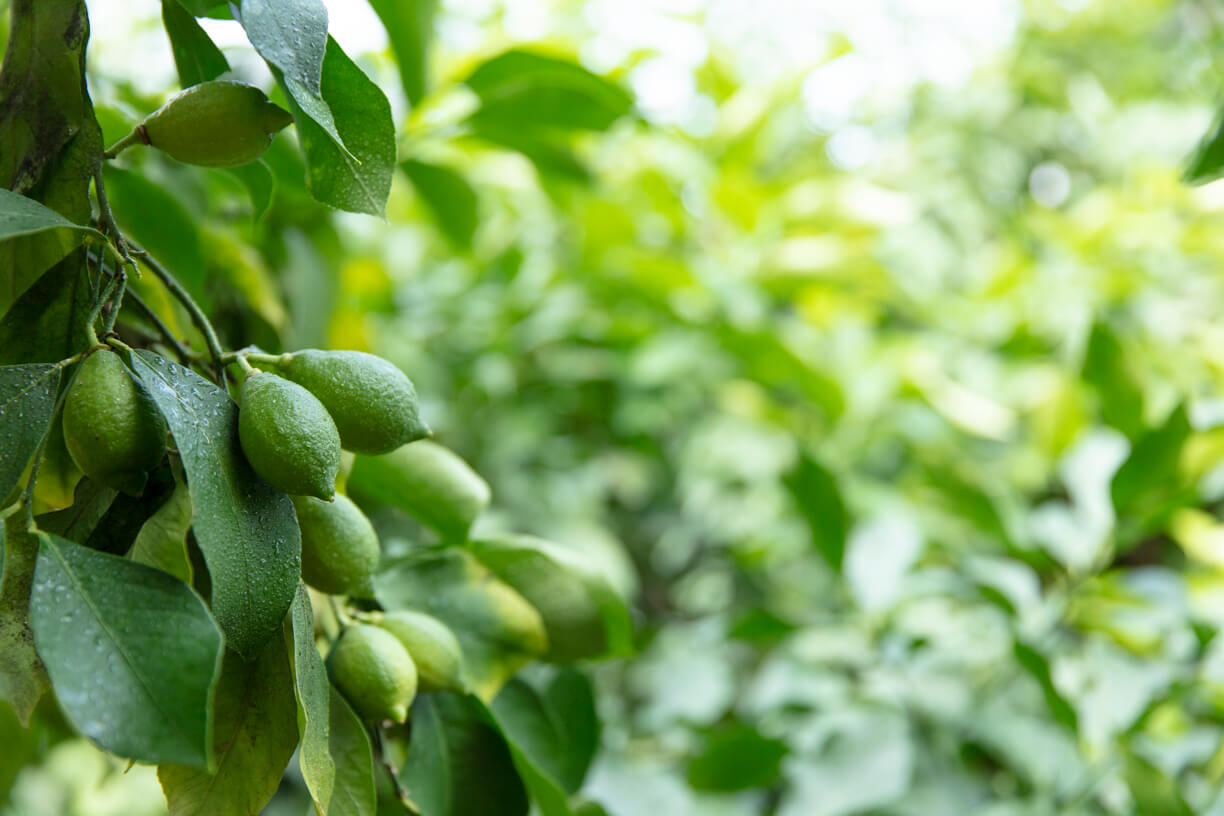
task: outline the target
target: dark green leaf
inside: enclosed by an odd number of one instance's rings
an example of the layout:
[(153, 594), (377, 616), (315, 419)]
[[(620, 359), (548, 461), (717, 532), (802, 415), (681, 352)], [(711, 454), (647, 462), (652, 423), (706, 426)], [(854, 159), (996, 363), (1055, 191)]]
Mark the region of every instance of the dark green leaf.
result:
[(1083, 380), (1095, 389), (1099, 397), (1101, 416), (1105, 423), (1119, 430), (1133, 440), (1143, 431), (1143, 388), (1129, 364), (1125, 350), (1116, 335), (1103, 323), (1095, 323), (1093, 327), (1087, 344), (1082, 371)]
[(846, 510), (833, 474), (811, 456), (802, 454), (794, 470), (785, 477), (785, 482), (795, 501), (798, 508), (808, 523), (812, 544), (828, 565), (840, 573), (844, 556), (848, 522)]
[[(0, 315), (4, 314), (40, 276), (88, 237), (104, 240), (103, 236), (94, 229), (73, 223), (55, 211), (28, 197), (0, 187)], [(26, 240), (32, 236), (37, 236), (40, 240)]]
[(1134, 441), (1130, 455), (1114, 475), (1111, 485), (1111, 497), (1118, 519), (1119, 547), (1125, 550), (1150, 530), (1158, 528), (1172, 511), (1193, 500), (1195, 493), (1193, 485), (1186, 485), (1177, 476), (1183, 448), (1192, 431), (1184, 406), (1177, 406), (1161, 427), (1150, 430)]
[(162, 0), (162, 14), (163, 24), (170, 42), (181, 87), (185, 88), (215, 79), (231, 69), (225, 56), (195, 19), (178, 0)]
[(232, 19), (228, 3), (215, 0), (178, 0), (181, 5), (197, 17), (207, 17), (219, 19)]
[(413, 737), (400, 776), (424, 816), (471, 816), (475, 814), (496, 814), (500, 816), (527, 816), (528, 798), (517, 772), (509, 749), (498, 730), (490, 723), (484, 706), (474, 697), (447, 692), (419, 695), (412, 709)]
[(376, 596), (386, 609), (416, 609), (434, 616), (453, 630), (461, 644), (469, 686), (484, 698), (490, 698), (502, 684), (529, 660), (545, 651), (547, 640), (539, 613), (520, 595), (479, 564), (471, 554), (457, 548), (414, 555), (393, 563), (375, 578)]
[(141, 174), (108, 165), (105, 174), (106, 188), (112, 210), (123, 232), (165, 265), (199, 301), (204, 299), (206, 270), (200, 237), (195, 218), (174, 195), (165, 188)]
[(1075, 732), (1078, 728), (1078, 716), (1075, 710), (1056, 687), (1053, 681), (1049, 664), (1045, 656), (1018, 638), (1014, 642), (1013, 652), (1017, 660), (1024, 669), (1037, 680), (1041, 688), (1047, 704), (1055, 720)]
[(333, 790), (327, 810), (328, 816), (373, 816), (377, 806), (374, 762), (371, 742), (365, 728), (348, 703), (333, 687), (330, 691), (330, 753), (335, 765), (335, 774)]
[(478, 222), (476, 192), (461, 174), (449, 168), (416, 160), (408, 160), (399, 165), (408, 177), (437, 222), (442, 231), (457, 248), (470, 251)]
[(404, 92), (410, 103), (415, 107), (423, 99), (429, 88), (428, 63), (437, 0), (369, 0), (386, 29), (399, 71)]
[(1224, 115), (1219, 115), (1211, 129), (1203, 138), (1191, 156), (1183, 175), (1184, 181), (1191, 184), (1202, 184), (1218, 178), (1224, 174)]
[(134, 561), (166, 572), (190, 585), (193, 581), (193, 572), (189, 555), (187, 538), (192, 522), (192, 507), (189, 489), (186, 484), (180, 483), (175, 485), (171, 494), (144, 523), (141, 527), (127, 556)]
[(44, 661), (58, 701), (76, 729), (112, 753), (139, 761), (204, 764), (210, 759), (209, 701), (221, 662), (223, 638), (202, 600), (186, 585), (161, 571), (82, 547), (50, 534), (42, 534), (30, 601), (30, 621), (39, 655)]
[(4, 428), (0, 436), (0, 500), (9, 495), (17, 485), (25, 469), (48, 430), (52, 418), (61, 370), (58, 366), (47, 364), (24, 365), (0, 367), (0, 427)]
[(91, 307), (91, 290), (83, 267), (84, 251), (79, 248), (41, 277), (17, 302), (0, 321), (0, 364), (55, 362), (74, 354), (88, 344), (84, 324)]
[(237, 406), (227, 393), (190, 371), (145, 350), (132, 355), (135, 371), (163, 414), (179, 448), (195, 512), (194, 532), (209, 569), (212, 586), (212, 609), (227, 637), (228, 646), (249, 657), (257, 656), (266, 640), (278, 631), (296, 593), (300, 574), (300, 536), (291, 502), (256, 476), (241, 452), (237, 432)]
[(1186, 802), (1179, 791), (1176, 783), (1157, 768), (1145, 760), (1132, 753), (1128, 753), (1125, 771), (1125, 779), (1135, 803), (1134, 813), (1144, 816), (1194, 816), (1194, 811)]
[(687, 770), (688, 784), (698, 790), (726, 793), (770, 786), (779, 779), (782, 759), (788, 754), (786, 742), (763, 736), (754, 728), (748, 725), (735, 724), (718, 729), (712, 734), (704, 748), (690, 763)]
[(26, 530), (24, 513), (14, 513), (5, 519), (0, 529), (0, 550), (3, 554), (3, 570), (0, 574), (0, 699), (6, 700), (24, 725), (28, 725), (31, 713), (49, 684), (47, 674), (35, 648), (34, 638), (28, 619), (29, 599), (38, 550), (38, 539)]
[(315, 644), (313, 612), (310, 599), (304, 585), (300, 585), (284, 625), (295, 682), (298, 731), (301, 742), (299, 761), (303, 778), (314, 802), (325, 812), (331, 799), (336, 771), (329, 745), (330, 687), (326, 670)]
[(254, 219), (257, 223), (261, 221), (270, 208), (275, 197), (276, 189), (276, 178), (268, 164), (261, 160), (225, 170), (232, 175), (246, 187), (252, 202)]
[(530, 51), (513, 48), (481, 64), (463, 81), (480, 97), (481, 107), (472, 116), (474, 123), (486, 122), (500, 126), (513, 124), (522, 129), (539, 130), (604, 130), (632, 109), (632, 98), (624, 89), (570, 60)]
[[(61, 510), (37, 516), (35, 520), (39, 529), (77, 543), (86, 543), (106, 514), (117, 496), (117, 491), (84, 477), (77, 484), (71, 506)], [(39, 483), (42, 483), (42, 471), (40, 467)]]
[(170, 498), (176, 486), (170, 467), (164, 466), (156, 469), (149, 474), (149, 479), (140, 498), (120, 493), (114, 498), (102, 519), (97, 523), (84, 544), (93, 549), (117, 555), (123, 555), (129, 553), (142, 528), (148, 521)]
[(341, 49), (334, 39), (328, 38), (322, 76), (322, 96), (329, 106), (345, 150), (316, 122), (306, 117), (299, 100), (294, 96), (291, 102), (306, 159), (308, 189), (317, 200), (343, 210), (379, 215), (384, 212), (396, 159), (395, 130), (389, 103), (382, 92)]
[(158, 776), (167, 800), (170, 816), (217, 816), (221, 814), (258, 814), (275, 793), (298, 740), (293, 680), (284, 638), (278, 637), (268, 641), (256, 660), (249, 662), (227, 650), (215, 698), (215, 722), (213, 733), (216, 761), (212, 771), (172, 764), (163, 764), (158, 770)]

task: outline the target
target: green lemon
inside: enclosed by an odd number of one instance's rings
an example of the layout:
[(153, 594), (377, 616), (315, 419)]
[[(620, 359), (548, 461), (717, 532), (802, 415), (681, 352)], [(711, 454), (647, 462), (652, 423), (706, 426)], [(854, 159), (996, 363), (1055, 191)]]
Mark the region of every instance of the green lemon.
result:
[(413, 660), (400, 641), (388, 632), (373, 625), (357, 624), (345, 629), (332, 648), (327, 661), (329, 671), (336, 686), (364, 719), (375, 721), (404, 722), (417, 689), (417, 672)]
[(474, 521), (488, 505), (491, 497), (489, 485), (467, 463), (448, 449), (429, 440), (422, 440), (404, 446), (382, 457), (358, 456), (349, 479), (350, 492), (354, 495), (399, 508), (448, 539), (463, 539)]
[(309, 585), (323, 592), (367, 598), (373, 595), (371, 579), (378, 565), (381, 553), (379, 539), (369, 520), (355, 504), (344, 495), (337, 494), (331, 503), (307, 496), (291, 496), (301, 532), (302, 548), (302, 578)]
[(239, 435), (242, 449), (255, 471), (272, 486), (286, 493), (329, 499), (334, 495), (334, 486), (341, 459), (340, 440), (331, 417), (321, 403), (306, 389), (277, 375), (256, 370), (243, 383), (240, 400)]
[(274, 135), (293, 121), (291, 114), (270, 101), (259, 88), (237, 81), (215, 80), (198, 84), (183, 91), (145, 119), (120, 145), (141, 141), (159, 149), (181, 162), (210, 167), (233, 167), (256, 161), (269, 146)]
[(131, 495), (140, 495), (147, 480), (147, 472), (160, 462), (165, 451), (167, 429), (164, 421), (151, 399), (130, 373), (116, 352), (100, 349), (85, 359), (65, 400), (62, 419), (65, 445), (74, 462), (91, 479)]
[(420, 417), (415, 389), (408, 377), (390, 362), (374, 355), (355, 351), (329, 351), (308, 349), (280, 356), (278, 365), (283, 375), (311, 391), (325, 406), (335, 420), (344, 448), (358, 453), (382, 454), (429, 435), (429, 430)]
[(426, 691), (463, 689), (463, 654), (455, 634), (441, 621), (425, 613), (405, 610), (387, 612), (379, 622), (380, 626), (395, 636), (408, 651), (417, 667), (421, 690)]

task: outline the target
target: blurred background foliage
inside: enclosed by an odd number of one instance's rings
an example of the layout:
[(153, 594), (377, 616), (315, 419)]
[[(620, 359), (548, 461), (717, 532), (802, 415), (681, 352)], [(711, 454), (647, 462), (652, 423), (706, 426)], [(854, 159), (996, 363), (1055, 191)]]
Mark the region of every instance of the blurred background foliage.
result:
[[(518, 529), (593, 552), (635, 607), (641, 648), (635, 658), (593, 666), (604, 723), (602, 749), (583, 794), (615, 816), (918, 814), (1224, 814), (1224, 521), (1224, 230), (1224, 182), (1191, 188), (1180, 179), (1187, 155), (1212, 123), (1224, 80), (1224, 11), (1201, 0), (864, 0), (848, 5), (812, 0), (444, 0), (426, 53), (402, 23), (390, 42), (366, 3), (330, 3), (334, 36), (385, 88), (397, 115), (401, 162), (386, 220), (330, 213), (306, 195), (299, 161), (280, 139), (268, 156), (271, 174), (206, 171), (136, 155), (107, 180), (121, 225), (170, 264), (217, 316), (232, 346), (356, 348), (387, 356), (413, 377), (437, 437), (469, 460), (493, 485), (496, 509), (475, 532)], [(124, 773), (85, 745), (20, 730), (7, 712), (0, 714), (2, 744), (45, 759), (13, 781), (6, 813), (156, 813), (162, 804), (147, 768)], [(175, 75), (156, 3), (91, 0), (94, 98), (110, 142), (161, 102)], [(182, 336), (193, 329), (152, 279), (135, 286)], [(390, 551), (423, 535), (401, 517), (377, 518)], [(260, 66), (228, 48), (234, 75), (269, 86)], [(268, 812), (306, 812), (292, 777)], [(232, 21), (207, 26), (221, 45), (242, 42)]]

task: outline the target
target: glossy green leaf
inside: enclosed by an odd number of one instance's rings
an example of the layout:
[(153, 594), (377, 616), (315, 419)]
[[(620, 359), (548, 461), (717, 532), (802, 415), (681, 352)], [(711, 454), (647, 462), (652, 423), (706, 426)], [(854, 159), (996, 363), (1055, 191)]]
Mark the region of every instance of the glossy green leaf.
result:
[(30, 595), (38, 551), (38, 538), (26, 529), (24, 514), (19, 512), (8, 516), (0, 529), (0, 551), (3, 555), (0, 577), (0, 699), (8, 702), (23, 725), (28, 725), (31, 713), (49, 684), (45, 668), (35, 648), (34, 638), (28, 617)]
[(501, 816), (526, 816), (529, 810), (527, 795), (517, 773), (510, 750), (496, 727), (490, 722), (485, 707), (474, 697), (447, 692), (419, 695), (412, 710), (413, 736), (400, 776), (420, 810), (421, 816), (468, 816), (472, 814), (497, 814)]
[[(67, 509), (74, 503), (76, 488), (85, 476), (68, 451), (62, 421), (51, 422), (45, 441), (35, 486), (33, 508), (37, 515)], [(65, 382), (60, 391), (69, 386)]]
[(212, 586), (212, 610), (226, 635), (228, 646), (253, 659), (272, 635), (278, 632), (297, 590), (300, 573), (300, 536), (291, 502), (256, 476), (241, 452), (237, 432), (237, 406), (229, 395), (194, 373), (145, 350), (133, 355), (134, 369), (165, 418), (178, 446), (194, 509), (196, 539), (208, 565)]
[(249, 662), (233, 652), (226, 651), (220, 680), (216, 688), (214, 736), (215, 762), (209, 770), (172, 764), (160, 765), (158, 775), (172, 816), (215, 816), (219, 814), (258, 814), (275, 793), (298, 740), (293, 680), (284, 638), (277, 637), (269, 641), (255, 660)]
[(188, 551), (188, 536), (192, 522), (193, 512), (189, 488), (183, 483), (177, 483), (171, 494), (142, 525), (128, 554), (131, 560), (166, 572), (191, 585), (194, 576)]
[(387, 33), (399, 72), (404, 93), (413, 106), (419, 104), (429, 89), (429, 58), (434, 18), (437, 8), (437, 0), (370, 0), (370, 4), (382, 22)]
[(372, 745), (365, 727), (346, 700), (330, 686), (330, 717), (329, 740), (330, 754), (335, 764), (335, 774), (332, 794), (327, 809), (327, 816), (373, 816), (378, 808)]
[(118, 756), (151, 763), (174, 762), (203, 766), (211, 757), (209, 705), (221, 662), (223, 637), (200, 597), (188, 586), (161, 571), (82, 547), (50, 534), (42, 534), (30, 600), (30, 621), (39, 655), (44, 662), (60, 705), (77, 730)]
[(321, 0), (245, 0), (241, 6), (241, 23), (251, 43), (261, 57), (281, 71), (287, 79), (292, 79), (306, 91), (313, 94), (319, 94), (328, 28), (327, 8)]
[(105, 174), (106, 189), (114, 215), (122, 231), (166, 266), (197, 299), (204, 300), (206, 269), (203, 248), (196, 220), (179, 199), (165, 188), (142, 174), (108, 165)]
[(257, 159), (257, 161), (231, 168), (226, 168), (226, 172), (236, 178), (247, 190), (252, 203), (254, 220), (260, 223), (271, 207), (275, 197), (277, 185), (275, 176), (266, 162)]
[(457, 249), (470, 250), (478, 222), (477, 197), (473, 188), (461, 174), (450, 168), (417, 160), (409, 160), (401, 163), (400, 167), (407, 176), (443, 232)]
[(162, 19), (171, 47), (181, 87), (185, 88), (214, 79), (231, 69), (223, 54), (200, 25), (178, 0), (162, 0)]
[(385, 209), (396, 159), (395, 130), (389, 103), (381, 90), (343, 51), (333, 39), (329, 37), (322, 72), (322, 97), (329, 107), (344, 148), (318, 123), (309, 118), (297, 97), (292, 97), (291, 102), (306, 159), (308, 189), (318, 201), (338, 209), (381, 216)]
[(785, 479), (785, 483), (807, 523), (813, 547), (831, 568), (840, 573), (845, 552), (847, 531), (849, 522), (842, 498), (833, 474), (813, 458), (805, 454), (801, 456), (795, 468)]
[(49, 427), (53, 413), (61, 369), (55, 365), (43, 364), (0, 367), (0, 426), (4, 429), (0, 436), (0, 500), (9, 495), (17, 485)]
[(304, 584), (299, 586), (285, 624), (285, 633), (295, 682), (294, 687), (297, 704), (297, 720), (300, 743), (299, 761), (303, 778), (320, 813), (327, 814), (332, 794), (336, 770), (329, 746), (330, 688), (327, 673), (315, 643), (313, 610)]
[(524, 664), (545, 651), (547, 640), (540, 614), (519, 594), (478, 563), (470, 553), (456, 549), (416, 554), (393, 563), (375, 577), (376, 597), (385, 609), (415, 609), (433, 615), (453, 630), (462, 647), (468, 683), (482, 698), (489, 698)]
[(687, 782), (696, 790), (726, 793), (770, 786), (779, 780), (782, 760), (789, 752), (786, 743), (780, 740), (766, 737), (749, 725), (735, 724), (716, 730), (698, 755), (693, 758), (687, 769)]
[[(0, 314), (4, 314), (44, 272), (87, 238), (105, 240), (97, 230), (71, 222), (55, 211), (29, 197), (0, 187)], [(44, 236), (44, 240), (38, 242), (21, 240), (30, 236)]]

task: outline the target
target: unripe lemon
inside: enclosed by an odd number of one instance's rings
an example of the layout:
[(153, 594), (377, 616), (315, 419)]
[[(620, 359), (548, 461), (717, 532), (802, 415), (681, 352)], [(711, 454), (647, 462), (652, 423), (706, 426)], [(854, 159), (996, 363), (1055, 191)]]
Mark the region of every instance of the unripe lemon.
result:
[(259, 88), (237, 81), (215, 80), (198, 84), (183, 91), (145, 119), (134, 132), (135, 139), (157, 148), (181, 162), (210, 167), (232, 167), (254, 162), (269, 147), (274, 134), (294, 121), (290, 114), (270, 101)]
[(448, 449), (429, 440), (422, 440), (402, 447), (388, 454), (374, 457), (358, 456), (349, 480), (350, 491), (355, 495), (399, 508), (448, 539), (464, 539), (473, 522), (489, 503), (491, 497), (489, 485), (463, 460)]
[(417, 672), (412, 658), (399, 640), (383, 629), (367, 624), (356, 624), (345, 629), (334, 645), (328, 657), (328, 667), (335, 685), (364, 719), (375, 721), (389, 720), (399, 723), (407, 719), (408, 711), (417, 689)]
[(342, 494), (337, 494), (331, 503), (307, 496), (291, 496), (301, 532), (302, 548), (302, 578), (309, 585), (323, 592), (360, 597), (373, 597), (371, 579), (378, 565), (381, 553), (379, 539), (369, 520), (353, 502)]
[(340, 441), (333, 421), (323, 405), (306, 389), (277, 375), (256, 370), (243, 383), (239, 416), (239, 434), (242, 449), (255, 471), (272, 486), (286, 493), (329, 499), (334, 495), (334, 485), (340, 462)]
[(456, 636), (443, 622), (425, 613), (405, 610), (387, 612), (378, 624), (398, 639), (412, 657), (417, 669), (421, 691), (431, 691), (447, 689), (460, 690), (464, 687), (463, 676), (463, 654)]
[(354, 351), (328, 351), (308, 349), (281, 356), (279, 364), (282, 375), (311, 391), (326, 407), (334, 419), (345, 449), (364, 454), (383, 454), (428, 435), (429, 430), (420, 418), (415, 389), (408, 377), (389, 361), (371, 354)]
[(100, 349), (85, 359), (65, 400), (62, 419), (65, 444), (74, 462), (91, 479), (131, 495), (139, 495), (147, 480), (147, 472), (160, 462), (165, 451), (167, 428), (153, 401), (134, 379), (116, 352)]

